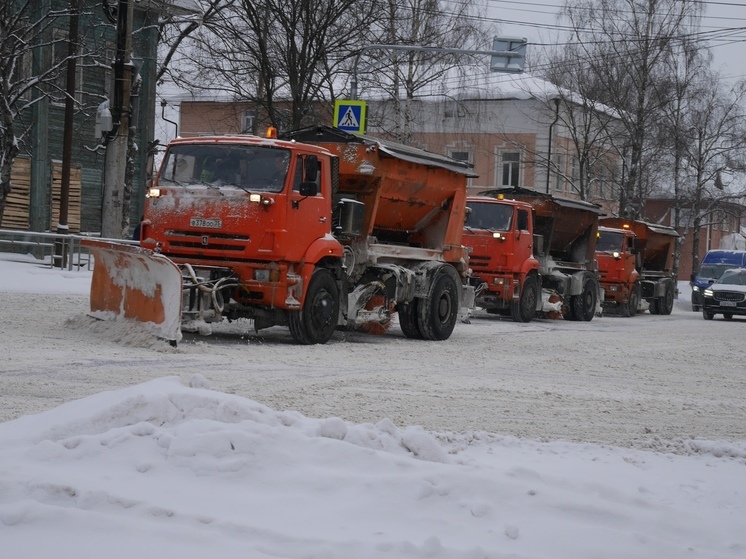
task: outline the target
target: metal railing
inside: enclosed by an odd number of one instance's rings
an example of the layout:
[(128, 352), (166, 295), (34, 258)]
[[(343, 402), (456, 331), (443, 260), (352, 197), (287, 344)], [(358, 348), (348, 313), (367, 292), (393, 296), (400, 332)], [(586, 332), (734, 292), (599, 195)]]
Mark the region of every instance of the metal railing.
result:
[[(70, 271), (83, 269), (91, 270), (92, 260), (90, 251), (80, 243), (85, 238), (100, 238), (98, 234), (66, 234), (20, 230), (0, 229), (0, 252), (12, 252), (30, 254), (39, 260), (47, 262), (50, 267), (65, 268)], [(115, 241), (119, 243), (137, 245), (137, 241), (122, 239), (101, 239)], [(20, 248), (21, 250), (7, 250), (14, 247)]]

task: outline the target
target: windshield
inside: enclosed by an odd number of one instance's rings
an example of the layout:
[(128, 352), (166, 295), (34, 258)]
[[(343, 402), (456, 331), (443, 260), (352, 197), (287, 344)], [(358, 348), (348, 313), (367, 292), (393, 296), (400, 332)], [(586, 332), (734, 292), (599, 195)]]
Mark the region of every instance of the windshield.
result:
[(290, 160), (290, 150), (275, 147), (211, 143), (172, 146), (168, 151), (159, 179), (160, 183), (172, 183), (184, 186), (204, 184), (211, 187), (232, 186), (251, 191), (281, 192), (285, 184)]
[(720, 278), (725, 271), (733, 268), (733, 265), (723, 264), (710, 264), (706, 265), (702, 265), (699, 271), (698, 276), (699, 278), (710, 279), (716, 279)]
[(599, 236), (596, 245), (596, 251), (609, 252), (623, 252), (623, 248), (624, 234), (617, 232), (599, 231)]
[(716, 283), (721, 284), (735, 285), (746, 286), (746, 270), (742, 269), (729, 269), (724, 271), (721, 276)]
[(471, 210), (466, 219), (465, 226), (470, 228), (491, 230), (492, 231), (510, 231), (513, 214), (513, 206), (505, 204), (472, 202), (467, 205)]

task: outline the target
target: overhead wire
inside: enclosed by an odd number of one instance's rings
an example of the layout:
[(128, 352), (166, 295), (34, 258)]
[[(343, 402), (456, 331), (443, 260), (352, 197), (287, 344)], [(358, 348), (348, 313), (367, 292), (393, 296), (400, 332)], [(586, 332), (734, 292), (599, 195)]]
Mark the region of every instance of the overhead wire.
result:
[[(679, 40), (690, 40), (707, 42), (707, 49), (746, 42), (746, 27), (723, 27), (700, 25), (698, 31), (680, 36)], [(460, 17), (466, 19), (523, 26), (560, 32), (578, 31), (583, 32), (590, 31), (585, 29), (577, 29), (571, 26), (515, 20), (472, 14), (467, 15), (443, 10), (440, 14)], [(519, 8), (509, 8), (517, 11), (533, 13), (541, 13), (549, 15), (559, 15), (559, 6), (555, 4), (550, 4), (538, 2), (520, 2), (513, 0), (488, 0), (489, 3), (515, 5)], [(551, 48), (567, 46), (576, 42), (547, 42), (529, 41), (528, 45)], [(709, 0), (693, 0), (697, 3), (704, 4), (735, 6), (746, 8), (746, 5), (729, 2), (720, 2)], [(555, 12), (548, 12), (541, 10), (526, 10), (525, 7), (551, 7), (556, 8)], [(467, 0), (455, 0), (450, 4), (474, 5)], [(746, 21), (746, 18), (722, 18), (718, 17), (714, 19), (725, 19), (729, 21)], [(542, 69), (546, 65), (533, 65), (534, 71)], [(698, 19), (703, 20), (712, 17), (704, 14)], [(601, 40), (596, 44), (603, 44), (609, 41)]]

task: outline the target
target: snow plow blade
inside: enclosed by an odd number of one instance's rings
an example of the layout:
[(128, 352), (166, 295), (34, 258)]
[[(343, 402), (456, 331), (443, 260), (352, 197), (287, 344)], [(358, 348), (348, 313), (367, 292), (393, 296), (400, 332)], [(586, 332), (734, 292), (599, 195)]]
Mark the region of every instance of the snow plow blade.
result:
[(85, 238), (80, 244), (89, 248), (94, 258), (90, 297), (90, 315), (97, 319), (108, 320), (130, 319), (142, 323), (144, 327), (158, 337), (174, 342), (181, 340), (182, 275), (179, 268), (168, 258), (136, 246)]

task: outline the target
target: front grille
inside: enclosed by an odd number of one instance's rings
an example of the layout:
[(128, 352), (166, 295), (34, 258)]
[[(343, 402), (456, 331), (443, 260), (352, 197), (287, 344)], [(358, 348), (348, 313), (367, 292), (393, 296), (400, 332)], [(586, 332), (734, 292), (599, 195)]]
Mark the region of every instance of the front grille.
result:
[[(229, 251), (243, 251), (246, 246), (238, 245), (232, 245), (216, 244), (211, 241), (208, 245), (204, 245), (200, 242), (170, 242), (169, 245), (171, 247), (199, 249), (202, 250)], [(212, 240), (211, 236), (210, 240)]]
[(472, 269), (476, 269), (483, 270), (489, 269), (490, 261), (490, 257), (488, 257), (469, 255), (469, 264)]
[(172, 237), (196, 238), (200, 239), (204, 236), (207, 236), (211, 239), (220, 239), (230, 241), (244, 242), (249, 240), (249, 236), (247, 235), (230, 234), (222, 233), (210, 230), (205, 230), (200, 232), (190, 231), (183, 231), (169, 230), (165, 232), (167, 236)]
[(740, 292), (718, 291), (714, 293), (714, 299), (717, 301), (743, 302), (746, 294)]

